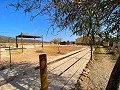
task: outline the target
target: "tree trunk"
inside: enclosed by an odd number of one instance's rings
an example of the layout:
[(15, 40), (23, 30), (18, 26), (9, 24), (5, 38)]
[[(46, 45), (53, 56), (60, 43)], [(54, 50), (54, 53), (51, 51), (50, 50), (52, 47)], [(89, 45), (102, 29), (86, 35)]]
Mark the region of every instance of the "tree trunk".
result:
[(93, 57), (92, 51), (93, 53), (93, 49), (92, 38), (91, 41), (91, 46), (90, 44), (91, 51), (91, 55), (90, 60), (92, 60), (92, 55)]

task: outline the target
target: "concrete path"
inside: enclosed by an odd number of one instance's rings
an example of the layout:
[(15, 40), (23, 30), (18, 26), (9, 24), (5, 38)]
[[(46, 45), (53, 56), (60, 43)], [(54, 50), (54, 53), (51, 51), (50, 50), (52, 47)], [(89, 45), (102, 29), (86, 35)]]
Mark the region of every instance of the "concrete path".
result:
[[(48, 70), (49, 86), (49, 90), (66, 90), (74, 88), (75, 84), (77, 81), (77, 79), (82, 72), (86, 65), (89, 61), (90, 57), (90, 50), (89, 48), (85, 49), (84, 47), (84, 49), (76, 51), (73, 52), (63, 56), (57, 57), (54, 59), (57, 61), (51, 64), (48, 64)], [(11, 82), (0, 87), (0, 90), (40, 90), (40, 81), (39, 76), (40, 78), (39, 72), (40, 74), (39, 70), (35, 71), (34, 71), (28, 75), (26, 75), (20, 78), (18, 78)], [(19, 73), (23, 71), (23, 70), (27, 70), (29, 68), (33, 67), (33, 65), (26, 63), (28, 64), (24, 65), (18, 66), (11, 71), (10, 69), (7, 69), (3, 71), (0, 71), (0, 81), (5, 79), (9, 77), (9, 76), (13, 76), (19, 72)], [(59, 60), (60, 58), (64, 58), (62, 57), (66, 57), (66, 58)], [(73, 54), (75, 52), (79, 52), (75, 54)], [(49, 63), (50, 63), (49, 59), (48, 62)], [(73, 55), (71, 55), (72, 53)], [(67, 57), (68, 56), (70, 57)]]

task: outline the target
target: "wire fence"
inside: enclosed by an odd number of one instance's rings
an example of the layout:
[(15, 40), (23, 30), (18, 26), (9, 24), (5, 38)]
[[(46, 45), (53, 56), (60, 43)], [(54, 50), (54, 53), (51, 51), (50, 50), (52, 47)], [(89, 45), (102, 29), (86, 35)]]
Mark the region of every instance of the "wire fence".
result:
[[(11, 51), (8, 49), (11, 47), (6, 47), (0, 46), (0, 70), (5, 68), (6, 67), (8, 66), (6, 65), (10, 65), (11, 61)], [(6, 50), (7, 49), (9, 50)]]
[[(27, 84), (29, 86), (29, 90), (30, 88), (34, 89), (37, 89), (41, 87), (40, 80), (41, 80), (40, 76), (41, 76), (39, 71), (38, 71), (40, 68), (40, 64), (38, 63), (34, 64), (34, 65), (30, 63), (24, 62), (17, 64), (13, 64), (12, 61), (12, 57), (14, 57), (17, 52), (17, 55), (17, 56), (21, 54), (18, 54), (21, 50), (20, 48), (19, 50), (11, 47), (5, 47), (5, 52), (7, 52), (8, 58), (9, 66), (10, 66), (9, 70), (7, 69), (8, 67), (3, 69), (0, 73), (2, 73), (2, 76), (8, 75), (5, 77), (3, 77), (7, 79), (0, 81), (0, 86), (4, 85), (8, 83), (12, 84), (14, 86), (19, 89), (25, 89), (26, 85), (25, 87), (23, 86), (24, 87), (20, 86), (23, 84)], [(49, 81), (49, 85), (53, 85), (48, 87), (50, 87), (50, 88), (54, 86), (55, 85), (57, 85), (56, 89), (57, 88), (61, 88), (59, 89), (64, 90), (69, 83), (72, 89), (72, 84), (69, 82), (72, 82), (73, 83), (71, 79), (76, 75), (76, 72), (79, 76), (78, 72), (79, 70), (81, 71), (80, 69), (83, 63), (85, 63), (85, 61), (82, 62), (80, 66), (76, 68), (74, 72), (73, 71), (68, 79), (67, 77), (67, 80), (62, 76), (63, 74), (64, 73), (74, 66), (75, 66), (77, 62), (79, 66), (79, 63), (81, 62), (78, 62), (82, 60), (80, 59), (83, 59), (87, 61), (89, 61), (89, 59), (85, 59), (84, 56), (86, 55), (90, 56), (91, 55), (87, 53), (91, 52), (88, 50), (88, 52), (84, 53), (84, 55), (78, 58), (77, 59), (76, 56), (80, 56), (76, 54), (79, 53), (83, 54), (82, 53), (87, 50), (85, 49), (81, 50), (76, 52), (77, 53), (72, 54), (69, 55), (56, 60), (51, 62), (47, 63), (48, 66), (52, 65), (58, 62), (64, 61), (64, 62), (61, 63), (63, 64), (60, 64), (55, 67), (51, 70), (50, 71), (48, 67), (48, 77), (52, 79), (48, 80)], [(76, 58), (76, 59), (73, 63), (69, 64), (66, 68), (63, 69), (61, 73), (57, 74), (54, 74), (53, 71), (59, 67), (60, 69), (65, 63), (69, 63), (69, 61), (65, 61), (64, 60), (64, 59), (69, 57), (71, 56), (73, 57), (68, 60), (73, 60), (71, 59)], [(2, 60), (4, 58), (3, 55), (3, 51), (0, 52), (2, 53), (1, 55), (2, 57), (1, 56)], [(54, 84), (57, 83), (54, 81), (58, 80), (59, 84)], [(15, 80), (18, 79), (15, 84), (13, 81)], [(33, 83), (29, 83), (32, 82), (34, 81), (34, 86)], [(55, 80), (54, 76), (57, 77)], [(61, 83), (62, 83), (60, 87), (59, 85)], [(3, 47), (0, 48), (3, 49)], [(16, 85), (17, 83), (17, 87)], [(53, 84), (50, 84), (51, 83)]]
[(4, 46), (6, 47), (2, 46), (0, 48), (0, 65), (1, 63), (0, 67), (1, 65), (0, 70), (5, 69), (5, 67), (10, 66), (11, 69), (12, 59), (12, 55), (16, 53), (17, 52), (12, 50), (16, 49), (9, 46), (9, 47)]
[[(10, 44), (8, 45), (1, 44), (0, 47), (0, 70), (1, 70), (5, 69), (9, 67), (10, 68), (14, 67), (14, 66), (17, 62), (17, 65), (20, 61), (20, 63), (24, 62), (23, 63), (31, 60), (32, 61), (37, 61), (38, 64), (39, 59), (38, 61), (39, 57), (38, 59), (39, 53), (37, 53), (37, 49), (40, 49), (41, 47), (41, 45), (38, 45), (38, 47), (34, 45), (28, 45), (27, 47), (25, 44), (23, 48), (21, 44), (20, 43), (19, 47), (16, 48), (15, 45)], [(27, 48), (26, 47), (29, 49), (29, 52), (25, 49)], [(35, 57), (32, 58), (32, 56), (34, 56), (35, 54)], [(28, 53), (30, 52), (34, 52), (33, 53), (29, 53), (31, 54)], [(12, 46), (9, 46), (10, 45)]]

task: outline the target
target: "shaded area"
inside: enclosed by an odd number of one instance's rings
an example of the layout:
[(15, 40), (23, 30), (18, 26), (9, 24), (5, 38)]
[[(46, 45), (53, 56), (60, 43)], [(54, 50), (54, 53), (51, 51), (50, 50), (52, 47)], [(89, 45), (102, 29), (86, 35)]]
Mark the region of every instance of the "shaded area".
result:
[[(29, 75), (22, 76), (21, 78), (17, 78), (15, 79), (9, 83), (0, 87), (1, 89), (5, 89), (9, 88), (10, 89), (14, 89), (27, 90), (31, 88), (35, 90), (40, 87), (40, 81), (38, 80), (40, 75), (39, 76), (39, 71), (33, 71), (31, 74), (31, 71)], [(23, 71), (28, 70), (33, 67), (34, 67), (34, 65), (30, 63), (26, 62), (22, 63), (16, 64), (16, 67), (13, 67), (12, 70), (8, 69), (4, 70), (1, 72), (0, 73), (0, 77), (6, 79), (13, 76), (23, 72)]]
[[(19, 63), (16, 63), (16, 67), (13, 67), (12, 71), (9, 69), (3, 70), (0, 75), (1, 75), (1, 78), (5, 78), (6, 79), (10, 77), (10, 76), (14, 76), (18, 74), (22, 73), (26, 70), (25, 75), (28, 69), (29, 73), (26, 74), (29, 74), (24, 76), (22, 75), (19, 79), (19, 76), (16, 80), (15, 78), (14, 81), (12, 81), (8, 84), (1, 86), (2, 89), (7, 89), (5, 88), (9, 87), (9, 89), (13, 89), (28, 90), (28, 89), (39, 90), (41, 86), (40, 83), (40, 74), (39, 70), (35, 71), (37, 70), (33, 70), (31, 71), (30, 69), (36, 66), (38, 66), (38, 64), (34, 64), (27, 62), (23, 62)], [(78, 69), (81, 69), (79, 68), (83, 65), (81, 61), (81, 64), (80, 66), (80, 63), (76, 62), (75, 62), (76, 60), (70, 64), (68, 66), (75, 68), (74, 70), (72, 69), (70, 69), (70, 70), (64, 68), (63, 70), (60, 71), (63, 72), (64, 70), (65, 69), (66, 70), (64, 71), (68, 70), (69, 73), (67, 73), (67, 76), (65, 75), (66, 76), (62, 75), (62, 76), (60, 75), (59, 77), (58, 72), (56, 75), (55, 72), (52, 72), (48, 70), (49, 84), (49, 89), (52, 90), (59, 90), (70, 89), (74, 87), (74, 83), (76, 82), (76, 79), (73, 79), (78, 77), (73, 77), (74, 75), (78, 73), (78, 71), (82, 71)], [(78, 60), (82, 58), (84, 55), (80, 58), (80, 57), (78, 58), (74, 58), (77, 59)], [(78, 64), (74, 65), (74, 63), (78, 63)], [(71, 71), (72, 70), (74, 71), (71, 73), (72, 72)], [(84, 59), (87, 60), (87, 59), (88, 58)], [(77, 67), (75, 66), (78, 65)], [(79, 65), (80, 67), (78, 67)], [(39, 69), (38, 67), (37, 69)], [(72, 66), (71, 65), (72, 63)]]
[(108, 84), (106, 88), (106, 90), (118, 90), (120, 81), (120, 54), (115, 65), (111, 74), (110, 78), (108, 82)]
[[(17, 78), (7, 84), (4, 85), (0, 87), (0, 89), (5, 89), (3, 90), (7, 89), (12, 90), (12, 89), (17, 90), (17, 89), (22, 90), (27, 90), (31, 89), (36, 90), (40, 90), (41, 85), (40, 82), (40, 74), (39, 70), (33, 70), (35, 71), (31, 72), (27, 75), (25, 75), (19, 78)], [(3, 78), (6, 79), (22, 72), (33, 67), (37, 65), (33, 65), (33, 64), (26, 62), (22, 62), (18, 64), (17, 63), (15, 67), (11, 70), (9, 68), (4, 70), (0, 72), (0, 82), (2, 77)], [(49, 84), (49, 89), (51, 90), (55, 89), (54, 90), (58, 89), (56, 90), (61, 90), (59, 89), (63, 88), (63, 90), (67, 87), (63, 87), (66, 82), (67, 84), (68, 80), (66, 77), (58, 76), (58, 75), (53, 73), (49, 71), (48, 70)], [(74, 81), (70, 80), (70, 83), (74, 83)], [(73, 87), (72, 84), (69, 84), (70, 87)], [(54, 81), (51, 83), (49, 82)]]

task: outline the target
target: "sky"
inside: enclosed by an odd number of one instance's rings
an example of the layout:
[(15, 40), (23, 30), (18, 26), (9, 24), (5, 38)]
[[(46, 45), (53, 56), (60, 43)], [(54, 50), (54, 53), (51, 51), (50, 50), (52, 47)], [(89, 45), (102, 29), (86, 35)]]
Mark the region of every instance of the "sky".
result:
[(22, 11), (16, 11), (14, 7), (11, 7), (7, 5), (11, 3), (12, 3), (18, 0), (0, 0), (0, 35), (8, 36), (12, 37), (16, 37), (15, 36), (20, 34), (21, 32), (25, 34), (34, 35), (42, 36), (43, 34), (44, 40), (45, 41), (50, 41), (54, 39), (52, 38), (62, 38), (62, 41), (75, 41), (76, 38), (78, 38), (78, 36), (72, 35), (72, 32), (70, 30), (62, 31), (58, 33), (52, 32), (52, 29), (48, 31), (49, 26), (50, 28), (50, 23), (48, 21), (49, 17), (45, 15), (43, 16), (39, 16), (35, 18), (35, 19), (31, 21), (30, 18), (31, 14), (26, 14)]

